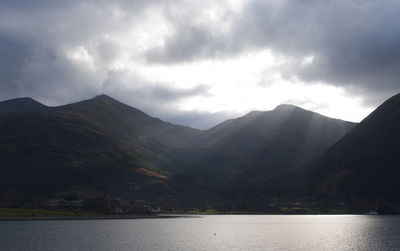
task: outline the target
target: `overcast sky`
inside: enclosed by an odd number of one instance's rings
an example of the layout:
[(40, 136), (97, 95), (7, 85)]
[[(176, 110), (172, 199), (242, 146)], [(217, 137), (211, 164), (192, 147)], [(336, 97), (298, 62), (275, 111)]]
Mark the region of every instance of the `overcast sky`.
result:
[(85, 99), (104, 93), (166, 121), (202, 128), (206, 128), (225, 119), (242, 115), (253, 110), (270, 110), (282, 103), (289, 103), (333, 117), (354, 121), (359, 121), (386, 99), (400, 91), (400, 0), (324, 0), (247, 0), (192, 1), (132, 0), (29, 0), (0, 0), (0, 100), (29, 96), (47, 105), (60, 105)]

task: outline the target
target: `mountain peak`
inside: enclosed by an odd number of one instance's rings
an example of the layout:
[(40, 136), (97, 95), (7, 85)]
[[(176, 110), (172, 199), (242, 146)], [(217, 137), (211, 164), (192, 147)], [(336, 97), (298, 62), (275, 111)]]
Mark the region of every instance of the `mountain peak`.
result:
[(22, 98), (17, 98), (1, 101), (0, 104), (7, 103), (15, 103), (28, 102), (32, 102), (39, 103), (30, 97), (20, 97)]
[(100, 94), (96, 96), (94, 97), (96, 98), (111, 98), (111, 97), (105, 94)]
[[(394, 112), (398, 110), (400, 106), (400, 93), (398, 93), (387, 100), (381, 105), (372, 113), (371, 114), (372, 116), (377, 113), (386, 113), (386, 111), (389, 112)], [(369, 117), (370, 117), (369, 115), (366, 119)]]
[(18, 98), (7, 100), (0, 102), (0, 116), (2, 115), (6, 115), (10, 113), (21, 112), (31, 112), (42, 111), (50, 108), (44, 105), (29, 97), (21, 97), (23, 98)]
[(112, 97), (105, 94), (101, 94), (87, 100), (82, 101), (85, 102), (86, 102), (94, 104), (101, 104), (122, 105), (126, 106), (127, 105), (113, 98)]
[(279, 112), (285, 112), (302, 111), (306, 111), (310, 112), (311, 111), (305, 110), (302, 108), (294, 105), (286, 104), (282, 104), (275, 107), (276, 108), (272, 111)]
[(314, 165), (309, 177), (317, 177), (313, 186), (314, 191), (323, 196), (330, 196), (338, 198), (341, 196), (351, 196), (354, 198), (372, 199), (373, 202), (377, 197), (382, 201), (399, 200), (400, 185), (396, 178), (400, 175), (399, 163), (400, 159), (400, 132), (398, 129), (400, 126), (400, 95), (397, 94), (386, 101), (369, 115), (348, 134), (342, 138), (332, 146), (324, 154)]
[(296, 109), (302, 109), (299, 107), (294, 105), (288, 104), (282, 104), (278, 105), (276, 108), (275, 107), (273, 111), (292, 111)]
[(101, 94), (96, 96), (92, 99), (95, 100), (116, 100), (111, 97), (105, 94)]

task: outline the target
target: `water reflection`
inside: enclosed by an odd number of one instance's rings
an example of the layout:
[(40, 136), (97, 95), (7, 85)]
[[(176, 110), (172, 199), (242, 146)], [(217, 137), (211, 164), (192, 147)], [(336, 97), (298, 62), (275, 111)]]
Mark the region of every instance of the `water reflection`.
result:
[(219, 216), (215, 215), (192, 218), (150, 219), (126, 220), (55, 221), (36, 221), (0, 222), (0, 246), (2, 250), (396, 250), (400, 249), (400, 216), (305, 216), (261, 215)]

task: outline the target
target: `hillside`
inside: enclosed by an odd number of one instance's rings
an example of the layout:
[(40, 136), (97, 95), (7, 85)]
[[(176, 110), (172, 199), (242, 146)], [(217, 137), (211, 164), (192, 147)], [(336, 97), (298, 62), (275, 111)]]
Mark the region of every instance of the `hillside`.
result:
[(379, 202), (386, 201), (400, 202), (400, 184), (398, 180), (400, 172), (400, 93), (385, 102), (367, 117), (356, 127), (352, 131), (331, 147), (326, 152), (312, 167), (308, 176), (307, 184), (309, 187), (309, 191), (314, 192), (321, 197), (333, 198), (337, 200), (362, 200)]
[[(177, 145), (184, 144), (181, 138), (188, 139), (198, 132), (194, 129), (170, 124), (149, 116), (135, 109), (121, 103), (105, 95), (92, 99), (69, 105), (58, 107), (44, 112), (20, 113), (9, 114), (0, 121), (0, 156), (2, 163), (0, 170), (1, 200), (8, 200), (18, 199), (25, 200), (31, 198), (54, 196), (59, 193), (78, 193), (84, 196), (92, 196), (105, 193), (128, 198), (148, 198), (152, 196), (156, 196), (159, 190), (165, 191), (171, 174), (168, 169), (168, 152)], [(160, 170), (161, 164), (165, 169)]]
[(203, 131), (162, 121), (105, 95), (101, 95), (91, 99), (72, 104), (40, 110), (8, 113), (0, 119), (0, 156), (2, 163), (0, 170), (0, 201), (23, 201), (70, 196), (81, 198), (89, 198), (104, 195), (132, 200), (147, 200), (184, 205), (196, 205), (211, 201), (232, 200), (237, 191), (256, 191), (272, 178), (295, 170), (308, 161), (318, 156), (332, 144), (354, 127), (354, 123), (333, 119), (290, 105), (282, 105), (271, 111), (261, 112), (252, 112), (242, 117), (226, 121), (208, 130)]
[(0, 102), (0, 117), (3, 116), (13, 113), (26, 112), (33, 112), (44, 111), (50, 109), (50, 108), (30, 98), (16, 98), (18, 99), (13, 99)]
[(330, 146), (353, 128), (356, 124), (331, 118), (290, 105), (281, 105), (270, 111), (262, 112), (256, 111), (239, 118), (226, 121), (204, 132), (196, 143), (178, 165), (182, 165), (193, 174), (209, 181), (209, 182), (234, 189), (256, 189), (264, 184), (268, 179), (279, 176), (294, 170), (320, 155)]

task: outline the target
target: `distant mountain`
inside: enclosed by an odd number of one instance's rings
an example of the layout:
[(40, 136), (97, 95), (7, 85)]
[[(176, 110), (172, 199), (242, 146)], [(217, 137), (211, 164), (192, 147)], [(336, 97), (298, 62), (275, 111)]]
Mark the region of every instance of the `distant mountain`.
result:
[(50, 108), (30, 98), (16, 98), (18, 99), (13, 99), (0, 102), (0, 117), (11, 113), (22, 112), (34, 112), (47, 110)]
[(48, 108), (30, 99), (22, 99), (2, 102), (0, 106), (7, 111), (0, 120), (0, 201), (27, 201), (42, 198), (57, 198), (71, 195), (81, 198), (89, 198), (105, 194), (131, 200), (155, 200), (176, 205), (200, 205), (213, 200), (219, 202), (223, 199), (229, 199), (239, 191), (256, 191), (272, 178), (295, 170), (316, 157), (353, 128), (356, 124), (330, 118), (290, 105), (281, 105), (272, 111), (262, 112), (252, 112), (242, 117), (226, 121), (208, 130), (203, 131), (162, 121), (105, 95), (100, 95), (95, 98), (63, 106)]
[(283, 174), (300, 167), (321, 154), (329, 147), (353, 128), (355, 123), (334, 119), (290, 105), (280, 105), (273, 110), (264, 112), (256, 111), (239, 118), (226, 121), (202, 133), (198, 139), (177, 165), (184, 166), (186, 171), (190, 170), (191, 174), (198, 176), (212, 183), (237, 189), (251, 189), (262, 185), (269, 179)]
[(400, 183), (398, 178), (400, 177), (400, 93), (385, 102), (367, 117), (356, 127), (348, 134), (327, 150), (321, 158), (311, 167), (311, 171), (307, 175), (307, 184), (311, 192), (315, 192), (319, 196), (323, 196), (340, 200), (353, 200), (357, 199), (376, 202), (383, 201), (393, 201), (400, 202)]
[(182, 126), (173, 125), (151, 117), (140, 111), (119, 102), (107, 96), (103, 95), (92, 99), (69, 105), (61, 106), (41, 113), (19, 113), (9, 114), (0, 121), (0, 158), (2, 162), (0, 169), (0, 198), (6, 199), (10, 197), (21, 198), (33, 198), (51, 196), (63, 192), (79, 193), (89, 197), (91, 193), (101, 194), (106, 193), (131, 198), (140, 198), (151, 197), (149, 193), (157, 194), (158, 189), (165, 191), (171, 176), (168, 154), (176, 147), (181, 147), (196, 134), (198, 130)]

